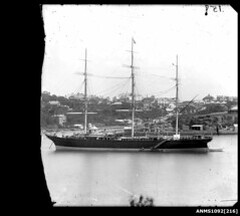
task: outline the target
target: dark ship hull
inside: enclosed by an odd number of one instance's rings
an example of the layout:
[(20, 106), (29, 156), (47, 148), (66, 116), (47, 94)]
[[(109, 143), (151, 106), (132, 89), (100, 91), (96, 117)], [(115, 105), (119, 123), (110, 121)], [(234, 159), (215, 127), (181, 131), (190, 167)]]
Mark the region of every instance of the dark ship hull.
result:
[(116, 138), (94, 137), (80, 137), (76, 138), (58, 137), (49, 135), (45, 135), (51, 140), (52, 140), (55, 145), (57, 150), (63, 149), (67, 149), (92, 150), (96, 150), (127, 151), (201, 151), (205, 152), (208, 151), (208, 144), (213, 138), (209, 137), (182, 138), (178, 140), (159, 138)]

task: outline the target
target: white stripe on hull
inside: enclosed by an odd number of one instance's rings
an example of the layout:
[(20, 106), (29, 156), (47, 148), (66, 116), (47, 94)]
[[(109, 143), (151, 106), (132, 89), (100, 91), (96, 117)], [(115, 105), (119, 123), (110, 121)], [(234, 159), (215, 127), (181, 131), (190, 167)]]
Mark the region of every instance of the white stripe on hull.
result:
[(196, 148), (178, 149), (155, 149), (152, 151), (149, 147), (149, 149), (129, 148), (94, 148), (72, 147), (62, 146), (58, 146), (54, 145), (56, 146), (56, 150), (76, 150), (93, 151), (125, 151), (146, 152), (151, 152), (149, 151), (155, 152), (207, 152), (210, 150), (207, 148)]
[(185, 149), (183, 148), (181, 149), (157, 149), (157, 151), (162, 152), (209, 152), (209, 148), (185, 148)]
[[(56, 150), (79, 150), (94, 151), (139, 151), (141, 150), (137, 148), (135, 149), (131, 148), (133, 149), (125, 148), (93, 148), (73, 147), (60, 146), (56, 146)], [(147, 150), (150, 151), (150, 149), (146, 149), (147, 152)]]

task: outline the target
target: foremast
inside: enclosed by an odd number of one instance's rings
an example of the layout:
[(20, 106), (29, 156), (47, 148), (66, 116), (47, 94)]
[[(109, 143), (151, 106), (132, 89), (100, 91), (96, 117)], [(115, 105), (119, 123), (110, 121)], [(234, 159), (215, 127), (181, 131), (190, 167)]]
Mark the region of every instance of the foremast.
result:
[(133, 44), (136, 43), (134, 39), (132, 37), (131, 44), (131, 71), (132, 87), (132, 95), (131, 93), (132, 99), (132, 120), (131, 133), (131, 137), (134, 137), (134, 133), (135, 121), (135, 90), (134, 92), (135, 88), (135, 81), (134, 68), (133, 63), (134, 59), (133, 52)]

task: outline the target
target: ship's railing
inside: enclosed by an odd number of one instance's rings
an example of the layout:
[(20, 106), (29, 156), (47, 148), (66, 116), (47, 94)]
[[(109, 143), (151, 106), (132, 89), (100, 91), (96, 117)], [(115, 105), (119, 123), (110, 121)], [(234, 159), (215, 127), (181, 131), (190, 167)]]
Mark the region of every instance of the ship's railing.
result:
[[(192, 139), (197, 140), (202, 139), (213, 138), (210, 136), (206, 136), (205, 134), (199, 135), (201, 134), (196, 134), (194, 135), (181, 135), (180, 140), (188, 140)], [(165, 139), (169, 140), (173, 140), (174, 139), (173, 136), (165, 136), (161, 135), (163, 136), (158, 136), (156, 137), (160, 140), (162, 139), (166, 140)]]
[(184, 140), (194, 139), (195, 140), (203, 139), (212, 138), (211, 136), (201, 135), (195, 135), (191, 136), (182, 136), (181, 139)]
[(141, 136), (138, 136), (134, 137), (118, 137), (117, 140), (128, 141), (136, 140), (140, 141), (149, 140), (157, 140), (158, 138), (157, 137), (153, 137)]

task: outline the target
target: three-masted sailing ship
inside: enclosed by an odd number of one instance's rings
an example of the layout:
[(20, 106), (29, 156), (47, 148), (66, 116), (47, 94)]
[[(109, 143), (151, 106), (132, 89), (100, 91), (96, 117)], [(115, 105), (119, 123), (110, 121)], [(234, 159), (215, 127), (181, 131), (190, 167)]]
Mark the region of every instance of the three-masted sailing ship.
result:
[(178, 108), (178, 55), (176, 61), (176, 131), (174, 135), (170, 137), (159, 136), (155, 137), (149, 137), (145, 136), (143, 137), (135, 136), (134, 129), (135, 107), (135, 95), (134, 91), (135, 83), (134, 69), (133, 58), (133, 47), (135, 42), (132, 37), (131, 46), (131, 65), (132, 95), (132, 115), (131, 136), (102, 136), (91, 134), (89, 134), (87, 121), (88, 111), (87, 88), (87, 51), (85, 48), (85, 64), (84, 79), (85, 83), (84, 94), (85, 103), (84, 116), (84, 135), (80, 136), (72, 137), (60, 137), (48, 134), (45, 135), (56, 145), (56, 150), (61, 149), (98, 150), (110, 150), (133, 151), (204, 151), (204, 152), (208, 151), (208, 144), (212, 139), (212, 137), (201, 136), (181, 137), (178, 128), (178, 115), (179, 117)]

